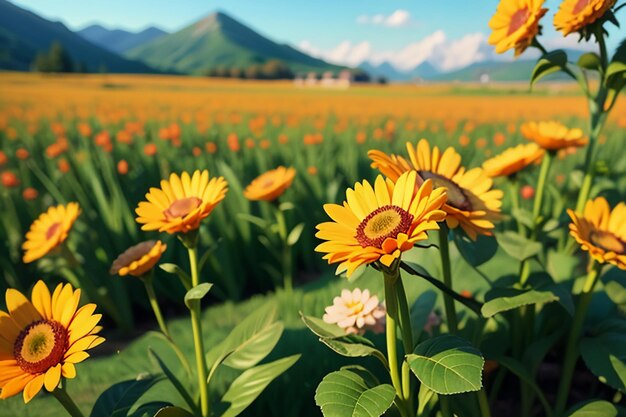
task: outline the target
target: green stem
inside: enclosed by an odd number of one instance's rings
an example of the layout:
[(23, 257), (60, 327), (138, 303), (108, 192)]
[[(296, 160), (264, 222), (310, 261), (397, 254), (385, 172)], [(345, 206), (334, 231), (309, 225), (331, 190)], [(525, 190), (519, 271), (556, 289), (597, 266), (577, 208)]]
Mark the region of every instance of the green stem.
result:
[(397, 296), (394, 282), (397, 278), (397, 274), (390, 274), (384, 272), (385, 297), (386, 311), (386, 335), (387, 355), (388, 359), (390, 376), (398, 397), (403, 400), (403, 393), (398, 368), (398, 362), (396, 342), (397, 341), (396, 330), (396, 320), (398, 316), (398, 309)]
[(541, 165), (538, 181), (536, 193), (533, 206), (533, 218), (534, 222), (533, 229), (533, 233), (536, 238), (536, 232), (538, 220), (541, 214), (542, 207), (545, 190), (545, 186), (551, 165), (554, 155), (552, 151), (547, 151), (544, 156)]
[[(444, 283), (448, 288), (452, 289), (452, 281), (450, 260), (448, 238), (448, 227), (444, 222), (439, 231), (439, 241), (442, 270), (443, 272), (443, 279)], [(453, 298), (448, 293), (444, 293), (444, 302), (448, 327), (451, 333), (457, 333), (458, 329), (458, 325), (454, 302)]]
[(293, 288), (292, 258), (291, 252), (291, 248), (288, 243), (288, 236), (285, 216), (283, 211), (277, 206), (275, 207), (278, 232), (283, 246), (282, 250), (283, 276), (283, 287), (287, 293), (291, 293)]
[[(520, 207), (519, 192), (520, 192), (519, 181), (515, 176), (511, 176), (509, 184), (510, 184), (510, 188), (511, 200), (513, 211), (519, 211)], [(518, 219), (516, 219), (518, 229), (518, 233), (523, 236), (525, 235), (525, 231), (523, 223)]]
[(587, 277), (579, 299), (569, 336), (566, 351), (555, 408), (555, 416), (559, 417), (563, 415), (566, 406), (571, 383), (575, 367), (579, 354), (578, 344), (588, 307), (593, 295), (593, 290), (599, 277), (602, 266), (599, 262), (592, 265)]
[[(207, 378), (207, 368), (205, 360), (202, 331), (200, 305), (199, 301), (195, 301), (191, 309), (190, 309), (195, 352), (198, 378), (198, 388), (200, 391), (200, 407), (202, 417), (206, 417), (210, 416)], [(193, 288), (199, 285), (199, 280), (197, 260), (197, 246), (188, 246), (192, 283)]]
[[(406, 294), (401, 276), (398, 274), (398, 278), (395, 285), (399, 309), (400, 321), (400, 326), (402, 334), (403, 344), (405, 355), (410, 355), (413, 351), (413, 336), (409, 309)], [(409, 365), (407, 361), (403, 359), (402, 368), (402, 382), (403, 394), (409, 413), (412, 414), (413, 408), (413, 399), (411, 393), (411, 373)]]
[(481, 388), (481, 390), (477, 392), (478, 401), (480, 409), (481, 415), (481, 417), (491, 417), (491, 414), (489, 404), (486, 393), (484, 388)]
[(54, 397), (58, 400), (68, 413), (71, 417), (84, 417), (83, 414), (75, 403), (67, 393), (64, 386), (59, 387), (61, 388), (56, 388), (52, 393)]

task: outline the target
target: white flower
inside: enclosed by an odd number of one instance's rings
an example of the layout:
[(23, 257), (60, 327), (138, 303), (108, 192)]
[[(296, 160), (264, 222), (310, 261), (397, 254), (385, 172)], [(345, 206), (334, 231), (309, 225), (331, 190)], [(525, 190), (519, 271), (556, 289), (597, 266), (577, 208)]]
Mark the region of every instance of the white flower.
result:
[(325, 308), (324, 321), (331, 324), (336, 324), (343, 329), (349, 334), (363, 334), (367, 327), (376, 332), (384, 330), (385, 308), (379, 301), (377, 296), (371, 296), (369, 290), (361, 291), (358, 287), (351, 292), (346, 289), (342, 290), (341, 296), (335, 297), (333, 301), (333, 305)]

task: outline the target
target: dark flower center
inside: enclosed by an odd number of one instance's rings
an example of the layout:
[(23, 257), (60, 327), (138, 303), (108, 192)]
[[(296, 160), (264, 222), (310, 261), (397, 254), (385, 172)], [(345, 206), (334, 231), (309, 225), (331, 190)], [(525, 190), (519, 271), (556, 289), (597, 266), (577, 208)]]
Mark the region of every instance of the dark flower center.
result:
[(525, 8), (519, 10), (512, 15), (511, 18), (507, 35), (509, 35), (515, 32), (528, 20), (530, 14), (529, 9)]
[(377, 209), (366, 217), (359, 225), (355, 237), (362, 247), (372, 247), (381, 248), (384, 241), (390, 237), (394, 238), (401, 233), (407, 233), (413, 220), (413, 216), (405, 210), (399, 207), (392, 205), (387, 205)]
[(607, 231), (596, 230), (590, 233), (590, 240), (594, 245), (603, 249), (610, 252), (614, 252), (617, 254), (626, 254), (626, 243), (612, 233)]
[(433, 188), (445, 187), (447, 196), (447, 204), (460, 210), (467, 211), (472, 211), (472, 205), (464, 190), (453, 181), (445, 177), (430, 171), (418, 171), (419, 175), (425, 180), (430, 179), (433, 184)]
[(179, 218), (184, 217), (201, 205), (202, 200), (196, 197), (188, 197), (181, 199), (175, 201), (163, 212), (167, 219)]
[(68, 333), (65, 327), (58, 322), (53, 320), (39, 320), (32, 323), (24, 329), (19, 334), (14, 345), (14, 356), (17, 363), (23, 371), (32, 374), (39, 374), (60, 363), (68, 347)]
[(59, 222), (55, 222), (57, 223), (54, 223), (47, 229), (46, 234), (46, 239), (49, 240), (54, 236), (55, 236), (61, 225), (61, 223)]

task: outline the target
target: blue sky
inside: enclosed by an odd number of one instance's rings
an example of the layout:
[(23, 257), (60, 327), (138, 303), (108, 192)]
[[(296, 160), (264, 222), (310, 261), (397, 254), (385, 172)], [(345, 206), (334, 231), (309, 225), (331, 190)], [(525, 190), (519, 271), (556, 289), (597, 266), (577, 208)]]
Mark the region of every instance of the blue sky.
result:
[[(429, 1), (403, 0), (396, 1), (362, 0), (305, 1), (263, 0), (204, 1), (200, 0), (92, 0), (88, 1), (66, 0), (61, 1), (41, 0), (11, 0), (49, 19), (62, 21), (72, 29), (79, 29), (91, 23), (100, 23), (107, 27), (140, 30), (152, 24), (169, 31), (175, 31), (216, 10), (222, 10), (274, 40), (289, 43), (315, 55), (342, 63), (363, 59), (377, 61), (388, 60), (396, 64), (405, 62), (414, 63), (425, 57), (449, 69), (461, 66), (472, 60), (493, 58), (491, 49), (485, 43), (489, 34), (488, 21), (498, 5), (498, 0), (451, 0)], [(544, 34), (549, 47), (575, 46), (576, 35), (564, 39), (551, 28), (551, 16), (561, 2), (556, 0), (545, 2), (550, 11), (544, 20)], [(626, 35), (626, 30), (610, 29), (609, 49), (613, 50)], [(626, 19), (625, 9), (618, 18)]]

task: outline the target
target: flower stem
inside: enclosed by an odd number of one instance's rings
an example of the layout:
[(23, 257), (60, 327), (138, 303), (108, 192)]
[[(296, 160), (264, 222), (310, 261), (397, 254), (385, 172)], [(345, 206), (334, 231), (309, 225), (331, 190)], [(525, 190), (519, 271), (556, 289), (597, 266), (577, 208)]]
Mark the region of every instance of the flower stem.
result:
[(483, 417), (491, 417), (491, 414), (489, 404), (485, 390), (484, 386), (480, 391), (477, 392), (477, 394), (481, 415)]
[(578, 344), (584, 321), (588, 307), (593, 295), (593, 291), (601, 271), (603, 264), (592, 261), (591, 266), (579, 299), (569, 336), (566, 351), (555, 408), (555, 416), (559, 417), (563, 415), (566, 406), (574, 370), (579, 354), (579, 349)]
[(533, 229), (533, 233), (536, 237), (536, 232), (538, 220), (541, 214), (541, 210), (542, 208), (546, 182), (548, 177), (551, 165), (554, 155), (551, 151), (547, 151), (544, 156), (541, 165), (538, 181), (536, 195), (534, 200), (533, 209), (533, 218), (534, 222)]
[[(399, 309), (400, 322), (404, 351), (405, 355), (410, 355), (413, 351), (413, 335), (407, 298), (402, 279), (398, 270), (398, 277), (395, 285)], [(403, 395), (410, 415), (412, 414), (413, 406), (413, 399), (411, 395), (411, 373), (409, 365), (407, 361), (403, 359), (402, 368), (402, 383)]]
[(395, 281), (397, 278), (397, 273), (391, 274), (384, 272), (385, 299), (386, 309), (386, 335), (387, 355), (388, 359), (390, 376), (398, 397), (403, 401), (404, 397), (398, 367), (397, 348), (396, 343), (397, 339), (396, 332), (396, 320), (398, 316), (398, 305), (397, 294), (395, 288)]
[[(448, 227), (444, 222), (439, 231), (439, 245), (440, 253), (444, 284), (449, 288), (452, 289), (452, 281), (450, 259), (448, 239)], [(444, 292), (444, 302), (448, 326), (451, 333), (457, 333), (458, 329), (458, 325), (454, 302), (453, 298), (448, 294)]]
[[(190, 309), (195, 352), (198, 378), (198, 388), (200, 391), (200, 407), (202, 417), (207, 417), (210, 415), (209, 408), (209, 403), (207, 377), (207, 368), (205, 360), (201, 322), (200, 304), (198, 300)], [(191, 271), (192, 285), (194, 288), (199, 284), (199, 280), (197, 260), (197, 246), (188, 246), (188, 251)]]
[[(512, 207), (513, 211), (519, 210), (520, 208), (519, 191), (520, 193), (519, 181), (516, 176), (511, 176), (509, 184), (510, 184), (510, 190)], [(518, 233), (522, 236), (526, 234), (523, 223), (518, 219), (516, 219), (518, 229)]]
[(63, 385), (60, 387), (55, 389), (52, 393), (54, 397), (58, 400), (68, 413), (71, 417), (84, 417), (83, 414), (75, 403), (67, 393)]
[(291, 248), (287, 242), (288, 236), (285, 216), (283, 211), (279, 207), (275, 207), (278, 232), (283, 246), (282, 251), (283, 281), (283, 287), (287, 293), (291, 293), (293, 288), (292, 258), (291, 252)]

